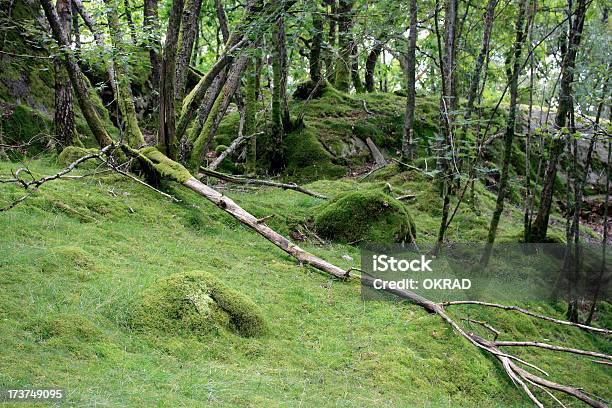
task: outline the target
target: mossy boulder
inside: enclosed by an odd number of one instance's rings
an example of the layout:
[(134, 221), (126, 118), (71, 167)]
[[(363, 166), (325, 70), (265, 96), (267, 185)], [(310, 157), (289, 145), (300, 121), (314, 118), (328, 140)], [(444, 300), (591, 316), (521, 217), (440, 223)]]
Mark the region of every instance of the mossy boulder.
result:
[[(90, 148), (91, 149), (75, 146), (68, 146), (64, 148), (57, 158), (57, 163), (63, 166), (67, 166), (80, 158), (99, 151), (98, 149)], [(91, 168), (95, 168), (99, 164), (99, 160), (94, 159), (84, 162), (78, 166), (83, 169)]]
[(195, 271), (186, 273), (177, 273), (161, 279), (144, 291), (133, 313), (132, 324), (135, 328), (148, 330), (152, 329), (167, 333), (181, 334), (204, 335), (225, 329), (233, 331), (242, 336), (249, 337), (255, 336), (265, 331), (266, 324), (262, 312), (248, 297), (229, 287), (211, 274), (201, 271)]
[(403, 203), (383, 192), (374, 190), (345, 193), (322, 205), (314, 218), (315, 226), (318, 233), (327, 238), (342, 242), (376, 242), (381, 243), (404, 242), (412, 242), (416, 237), (416, 228), (407, 208)]

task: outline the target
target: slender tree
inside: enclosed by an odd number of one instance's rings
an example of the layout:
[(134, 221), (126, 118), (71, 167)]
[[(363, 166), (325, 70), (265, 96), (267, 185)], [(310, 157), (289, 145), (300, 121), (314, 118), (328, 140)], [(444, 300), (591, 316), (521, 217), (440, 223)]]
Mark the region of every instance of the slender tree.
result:
[(410, 0), (410, 29), (404, 67), (406, 82), (406, 90), (407, 94), (406, 101), (406, 105), (402, 141), (402, 155), (406, 161), (414, 159), (414, 124), (416, 93), (416, 42), (418, 34), (417, 31), (417, 0)]
[[(56, 144), (56, 148), (60, 151), (65, 147), (72, 144), (75, 134), (75, 129), (72, 88), (69, 78), (62, 61), (63, 57), (59, 55), (54, 58), (55, 86), (55, 106), (54, 121)], [(71, 23), (71, 8), (70, 0), (58, 0), (56, 6), (59, 19), (65, 33), (70, 33)]]

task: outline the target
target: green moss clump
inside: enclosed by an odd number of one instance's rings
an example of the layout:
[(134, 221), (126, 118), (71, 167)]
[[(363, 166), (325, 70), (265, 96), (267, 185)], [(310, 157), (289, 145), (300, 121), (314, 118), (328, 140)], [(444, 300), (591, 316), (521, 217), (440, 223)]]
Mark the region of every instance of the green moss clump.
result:
[(331, 201), (324, 204), (315, 217), (315, 228), (322, 236), (343, 242), (354, 242), (358, 241), (373, 242), (412, 242), (416, 237), (416, 228), (407, 208), (403, 203), (380, 191), (370, 190), (366, 191), (359, 191), (342, 194)]
[(224, 145), (220, 144), (222, 145), (218, 145), (215, 149), (215, 152), (218, 154), (220, 154), (224, 152), (228, 147), (229, 146)]
[(52, 273), (66, 271), (81, 271), (88, 272), (95, 269), (95, 264), (91, 256), (84, 250), (80, 246), (61, 246), (48, 250), (40, 262), (40, 268), (43, 273)]
[(53, 130), (53, 121), (51, 117), (38, 110), (30, 108), (29, 106), (19, 104), (14, 106), (8, 105), (0, 106), (0, 128), (4, 133), (4, 142), (17, 144), (21, 142), (28, 142), (35, 138), (28, 150), (33, 154), (40, 152), (46, 145)]
[(179, 163), (168, 158), (155, 147), (147, 147), (139, 150), (140, 154), (150, 161), (152, 166), (162, 177), (166, 177), (174, 180), (183, 183), (192, 177), (191, 173), (183, 166)]
[(311, 129), (306, 128), (299, 131), (293, 132), (287, 135), (284, 141), (285, 153), (287, 160), (287, 166), (285, 170), (287, 174), (302, 182), (323, 179), (337, 178), (345, 175), (346, 171), (344, 167), (332, 163), (332, 156), (327, 152)]
[[(91, 148), (91, 149), (75, 146), (68, 146), (64, 148), (57, 158), (57, 163), (63, 166), (67, 166), (80, 158), (90, 154), (98, 152), (98, 149)], [(96, 160), (89, 160), (79, 165), (79, 168), (95, 168), (98, 163)]]
[(135, 308), (132, 319), (132, 325), (136, 328), (158, 330), (162, 332), (202, 335), (224, 328), (230, 329), (243, 336), (249, 337), (264, 333), (266, 325), (261, 311), (248, 297), (229, 287), (215, 277), (208, 273), (200, 271), (186, 273), (177, 273), (161, 279), (143, 293), (139, 303)]

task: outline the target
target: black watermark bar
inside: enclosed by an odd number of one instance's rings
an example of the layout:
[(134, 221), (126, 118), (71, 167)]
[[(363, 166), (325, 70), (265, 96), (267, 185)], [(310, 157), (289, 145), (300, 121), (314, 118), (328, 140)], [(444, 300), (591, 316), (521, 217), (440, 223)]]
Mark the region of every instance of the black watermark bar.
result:
[(64, 389), (54, 388), (37, 388), (34, 387), (30, 388), (4, 388), (0, 389), (0, 403), (13, 402), (56, 402), (63, 401), (66, 395), (66, 391)]
[(361, 247), (361, 269), (372, 278), (362, 284), (362, 300), (386, 300), (399, 299), (388, 292), (396, 289), (409, 290), (435, 302), (466, 300), (479, 301), (548, 301), (573, 299), (582, 300), (611, 300), (610, 282), (612, 263), (612, 248), (604, 248), (597, 244), (568, 245), (564, 244), (513, 244), (494, 244), (488, 263), (484, 265), (481, 261), (485, 248), (485, 244), (455, 244), (442, 246), (437, 252), (435, 248), (407, 244), (384, 245), (368, 244)]

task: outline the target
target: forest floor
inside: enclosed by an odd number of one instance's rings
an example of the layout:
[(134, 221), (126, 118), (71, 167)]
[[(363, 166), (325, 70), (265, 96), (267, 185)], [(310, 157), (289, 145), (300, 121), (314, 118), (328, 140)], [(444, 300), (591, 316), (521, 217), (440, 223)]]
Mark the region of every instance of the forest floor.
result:
[[(407, 303), (361, 301), (359, 282), (339, 282), (297, 263), (289, 256), (211, 204), (176, 185), (167, 184), (162, 187), (182, 201), (176, 204), (118, 174), (48, 183), (33, 197), (0, 217), (0, 388), (55, 387), (67, 389), (67, 403), (76, 406), (321, 406), (526, 407), (532, 404), (509, 380), (498, 363), (459, 337), (439, 318)], [(202, 336), (180, 336), (132, 330), (129, 313), (143, 291), (162, 276), (193, 270), (206, 270), (252, 299), (262, 309), (269, 328), (264, 335), (246, 339), (226, 330)], [(407, 203), (416, 222), (419, 242), (432, 242), (438, 227), (440, 199), (426, 176), (415, 172), (392, 174), (383, 169), (364, 180), (346, 179), (310, 183), (308, 188), (329, 195), (362, 188), (381, 188), (389, 181), (397, 191), (418, 194), (416, 199)], [(611, 353), (610, 343), (585, 332), (502, 311), (459, 308), (450, 310), (453, 315), (491, 321), (503, 332), (500, 339), (536, 340)], [(308, 217), (321, 200), (291, 191), (228, 189), (222, 191), (259, 218), (274, 214), (267, 224), (284, 234), (290, 234), (294, 225)], [(551, 379), (579, 386), (610, 400), (610, 369), (585, 357), (530, 349), (517, 353), (551, 373)], [(477, 183), (478, 213), (463, 204), (449, 231), (449, 239), (462, 242), (484, 239), (495, 196)], [(306, 240), (300, 246), (342, 267), (359, 266), (359, 251), (357, 247)], [(509, 205), (500, 225), (500, 239), (516, 242), (522, 223), (522, 211)], [(34, 174), (52, 174), (60, 168), (52, 159), (40, 159), (29, 165)], [(563, 318), (564, 306), (534, 303), (527, 305), (538, 312)], [(0, 207), (22, 194), (16, 187), (5, 185)], [(609, 327), (612, 312), (606, 304), (596, 324)], [(0, 162), (0, 173), (8, 174), (19, 164)], [(568, 407), (579, 405), (562, 396)], [(541, 394), (542, 401), (550, 405), (550, 398)]]

